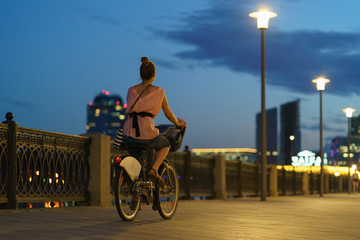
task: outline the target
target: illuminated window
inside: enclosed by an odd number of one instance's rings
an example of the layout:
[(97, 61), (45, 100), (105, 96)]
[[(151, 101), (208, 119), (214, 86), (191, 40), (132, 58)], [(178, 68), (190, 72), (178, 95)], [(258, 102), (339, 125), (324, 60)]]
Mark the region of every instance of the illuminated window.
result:
[(113, 122), (109, 125), (111, 125), (111, 127), (120, 127), (120, 123), (118, 122)]
[(110, 114), (114, 117), (119, 117), (120, 116), (120, 112), (113, 112)]
[(96, 123), (89, 123), (89, 127), (95, 127), (96, 125)]
[(100, 109), (96, 109), (95, 112), (95, 117), (99, 117), (100, 113)]

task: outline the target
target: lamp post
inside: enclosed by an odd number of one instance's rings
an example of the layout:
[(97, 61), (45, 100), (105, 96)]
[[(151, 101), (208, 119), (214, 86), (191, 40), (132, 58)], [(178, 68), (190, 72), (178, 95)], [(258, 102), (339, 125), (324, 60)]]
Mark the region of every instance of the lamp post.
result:
[(320, 156), (321, 160), (320, 177), (320, 197), (323, 197), (324, 189), (324, 179), (323, 174), (324, 176), (323, 169), (324, 158), (323, 147), (323, 128), (322, 109), (322, 91), (326, 90), (325, 89), (325, 85), (330, 82), (330, 80), (323, 77), (319, 77), (311, 81), (316, 84), (317, 90), (319, 91), (320, 95)]
[(352, 193), (351, 192), (351, 181), (350, 170), (351, 158), (350, 154), (351, 154), (350, 148), (351, 142), (351, 120), (352, 116), (355, 111), (355, 109), (349, 107), (344, 109), (343, 110), (343, 111), (348, 119), (348, 194)]
[(261, 201), (266, 201), (267, 191), (266, 166), (267, 160), (266, 155), (267, 157), (266, 134), (266, 117), (265, 94), (265, 30), (268, 29), (268, 25), (270, 18), (277, 16), (277, 14), (268, 11), (264, 9), (260, 9), (259, 11), (255, 12), (249, 14), (249, 16), (257, 19), (257, 28), (261, 30), (261, 118), (262, 122), (261, 133), (261, 159), (262, 157), (261, 164)]

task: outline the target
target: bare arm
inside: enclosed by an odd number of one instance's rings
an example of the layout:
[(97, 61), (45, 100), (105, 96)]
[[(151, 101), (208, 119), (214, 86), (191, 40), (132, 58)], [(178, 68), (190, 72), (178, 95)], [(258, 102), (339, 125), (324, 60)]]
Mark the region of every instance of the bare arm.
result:
[(171, 110), (168, 104), (168, 102), (166, 97), (165, 95), (162, 104), (162, 108), (166, 117), (168, 118), (168, 120), (177, 126), (186, 126), (186, 125), (185, 121), (181, 119), (180, 123)]

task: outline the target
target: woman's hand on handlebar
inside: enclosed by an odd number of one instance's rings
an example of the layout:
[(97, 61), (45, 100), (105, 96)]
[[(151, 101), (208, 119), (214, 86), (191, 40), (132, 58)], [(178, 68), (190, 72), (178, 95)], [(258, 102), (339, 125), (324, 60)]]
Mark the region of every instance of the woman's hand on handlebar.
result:
[(186, 122), (184, 119), (180, 118), (176, 119), (178, 120), (179, 125), (177, 125), (177, 127), (181, 127), (186, 128), (187, 127)]

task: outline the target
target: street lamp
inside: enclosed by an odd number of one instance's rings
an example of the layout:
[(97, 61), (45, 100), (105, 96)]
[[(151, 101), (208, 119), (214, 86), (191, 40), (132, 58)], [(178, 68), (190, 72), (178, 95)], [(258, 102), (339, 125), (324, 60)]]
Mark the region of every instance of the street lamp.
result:
[(348, 194), (352, 193), (351, 192), (351, 187), (350, 170), (351, 158), (350, 154), (351, 136), (351, 120), (352, 116), (355, 111), (355, 109), (348, 107), (344, 109), (343, 110), (343, 111), (348, 119)]
[(324, 158), (323, 147), (323, 128), (322, 109), (322, 91), (326, 90), (325, 89), (325, 85), (330, 82), (330, 80), (323, 77), (319, 77), (311, 81), (316, 84), (317, 90), (319, 91), (320, 95), (320, 156), (321, 160), (320, 181), (320, 197), (322, 197), (324, 192), (324, 181), (323, 174), (324, 176), (323, 169)]
[(266, 156), (267, 151), (266, 140), (266, 117), (265, 94), (265, 30), (268, 29), (268, 25), (270, 18), (277, 16), (277, 14), (268, 11), (264, 9), (259, 9), (259, 11), (255, 12), (249, 14), (249, 16), (257, 19), (257, 28), (261, 30), (261, 89), (261, 118), (262, 122), (261, 139), (261, 159), (262, 157), (261, 166), (261, 176), (262, 180), (261, 189), (261, 201), (266, 201), (267, 191), (266, 166), (267, 161)]

